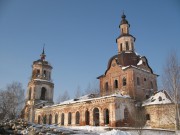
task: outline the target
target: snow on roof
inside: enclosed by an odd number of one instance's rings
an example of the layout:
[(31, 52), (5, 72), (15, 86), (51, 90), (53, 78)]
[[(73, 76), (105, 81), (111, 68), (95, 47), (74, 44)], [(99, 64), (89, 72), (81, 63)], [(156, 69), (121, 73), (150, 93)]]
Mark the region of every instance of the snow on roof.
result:
[(130, 96), (128, 95), (114, 94), (106, 96), (100, 97), (95, 97), (98, 95), (92, 94), (88, 94), (90, 95), (86, 95), (76, 99), (73, 99), (62, 102), (59, 104), (49, 106), (45, 106), (42, 108), (52, 107), (64, 105), (76, 103), (79, 103), (89, 101), (102, 99), (106, 98), (115, 97), (126, 98), (130, 98)]
[(128, 66), (122, 67), (122, 70), (124, 70), (131, 67), (141, 70), (147, 72), (151, 72), (142, 68), (141, 68), (131, 65)]
[(137, 65), (142, 65), (144, 63), (142, 62), (144, 61), (140, 60)]
[(38, 81), (51, 82), (53, 81), (50, 81), (42, 79), (34, 79), (32, 80)]
[(169, 104), (173, 102), (167, 97), (167, 96), (164, 91), (160, 91), (158, 92), (154, 95), (152, 96), (148, 99), (143, 102), (142, 106), (154, 105), (159, 104)]

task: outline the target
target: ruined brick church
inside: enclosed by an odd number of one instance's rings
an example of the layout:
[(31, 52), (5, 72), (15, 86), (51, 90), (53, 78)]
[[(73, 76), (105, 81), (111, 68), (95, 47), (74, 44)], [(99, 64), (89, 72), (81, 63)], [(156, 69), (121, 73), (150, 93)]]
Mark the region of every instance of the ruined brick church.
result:
[[(117, 54), (116, 54), (109, 59), (106, 71), (102, 75), (98, 77), (100, 86), (100, 95), (92, 94), (83, 96), (76, 99), (69, 100), (61, 103), (54, 105), (53, 100), (54, 84), (51, 79), (51, 75), (52, 67), (49, 63), (45, 58), (46, 57), (44, 49), (39, 60), (33, 62), (32, 69), (32, 76), (30, 82), (28, 83), (28, 87), (25, 106), (23, 110), (23, 118), (31, 122), (48, 124), (57, 124), (60, 126), (73, 126), (77, 125), (82, 126), (86, 125), (95, 126), (105, 126), (105, 125), (113, 127), (124, 126), (133, 126), (135, 120), (133, 115), (135, 111), (139, 106), (143, 106), (142, 112), (144, 111), (147, 120), (150, 125), (155, 123), (153, 119), (160, 118), (155, 113), (157, 106), (166, 105), (171, 105), (172, 103), (169, 97), (166, 92), (160, 92), (160, 95), (157, 100), (154, 93), (159, 94), (157, 91), (157, 79), (158, 75), (155, 74), (149, 65), (146, 57), (138, 55), (135, 51), (135, 42), (136, 38), (129, 33), (130, 25), (127, 20), (125, 15), (123, 13), (122, 18), (119, 26), (120, 34), (116, 40), (118, 50)], [(156, 99), (158, 102), (165, 101), (166, 104), (154, 102)], [(155, 96), (153, 102), (149, 98)], [(164, 98), (159, 101), (159, 97)], [(150, 109), (154, 107), (154, 110)]]

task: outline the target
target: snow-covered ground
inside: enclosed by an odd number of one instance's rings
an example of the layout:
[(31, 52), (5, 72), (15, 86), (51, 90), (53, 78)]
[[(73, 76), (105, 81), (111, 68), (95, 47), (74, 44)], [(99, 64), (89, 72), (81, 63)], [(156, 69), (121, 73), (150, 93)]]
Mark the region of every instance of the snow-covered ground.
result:
[[(140, 130), (133, 128), (128, 128), (128, 127), (124, 129), (113, 129), (108, 127), (104, 127), (98, 126), (100, 127), (92, 126), (75, 126), (71, 127), (67, 127), (71, 130), (73, 129), (74, 130), (79, 130), (82, 135), (86, 132), (86, 135), (88, 131), (88, 134), (93, 135), (97, 134), (98, 135), (139, 135), (139, 132)], [(141, 135), (175, 135), (175, 132), (170, 130), (158, 129), (142, 129)]]

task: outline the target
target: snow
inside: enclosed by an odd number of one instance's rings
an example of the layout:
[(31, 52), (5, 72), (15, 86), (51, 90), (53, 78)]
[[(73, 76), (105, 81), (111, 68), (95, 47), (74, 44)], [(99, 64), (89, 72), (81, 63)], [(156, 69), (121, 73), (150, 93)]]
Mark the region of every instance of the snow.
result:
[(114, 130), (109, 131), (105, 133), (101, 133), (100, 135), (132, 135), (129, 133), (124, 131), (116, 130), (112, 129)]
[(131, 67), (141, 70), (145, 72), (151, 72), (142, 68), (141, 68), (131, 65), (128, 66), (126, 66), (122, 67), (122, 70), (124, 70)]
[(140, 60), (137, 65), (142, 65), (144, 63), (142, 62), (144, 61)]
[(171, 100), (167, 98), (166, 93), (165, 95), (164, 91), (161, 91), (155, 94), (155, 95), (150, 97), (150, 98), (143, 102), (142, 106), (152, 105), (163, 104), (169, 104), (173, 102)]
[(130, 67), (131, 66), (126, 66), (122, 67), (122, 70), (124, 70)]
[(51, 81), (40, 79), (33, 79), (36, 81), (40, 81), (49, 82), (53, 82)]
[(132, 51), (127, 51), (124, 53), (132, 53)]
[(73, 99), (62, 102), (61, 103), (49, 106), (45, 106), (42, 108), (52, 107), (64, 105), (77, 103), (89, 101), (103, 99), (113, 97), (126, 98), (130, 98), (130, 96), (128, 95), (124, 95), (117, 93), (110, 95), (101, 97), (97, 97), (97, 95), (95, 94), (91, 94), (80, 97), (76, 99)]

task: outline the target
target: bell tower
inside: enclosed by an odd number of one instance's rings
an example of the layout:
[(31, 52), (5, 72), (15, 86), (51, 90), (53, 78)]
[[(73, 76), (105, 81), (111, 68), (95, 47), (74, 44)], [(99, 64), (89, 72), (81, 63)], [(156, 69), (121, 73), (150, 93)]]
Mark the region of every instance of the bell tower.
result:
[(123, 12), (123, 15), (121, 17), (122, 19), (119, 26), (120, 30), (120, 35), (116, 40), (116, 42), (118, 46), (118, 52), (119, 54), (124, 51), (127, 52), (134, 52), (134, 47), (135, 37), (132, 36), (129, 32), (130, 25), (126, 19), (126, 16)]
[(46, 58), (45, 52), (43, 46), (43, 50), (41, 56), (40, 54), (40, 59), (37, 60), (33, 62), (32, 69), (32, 75), (28, 84), (28, 89), (26, 95), (26, 102), (24, 110), (24, 119), (25, 119), (31, 122), (34, 122), (34, 115), (35, 117), (34, 111), (36, 108), (40, 108), (47, 105), (51, 105), (55, 103), (53, 103), (54, 84), (51, 79), (51, 75), (52, 67), (49, 63), (45, 58)]

